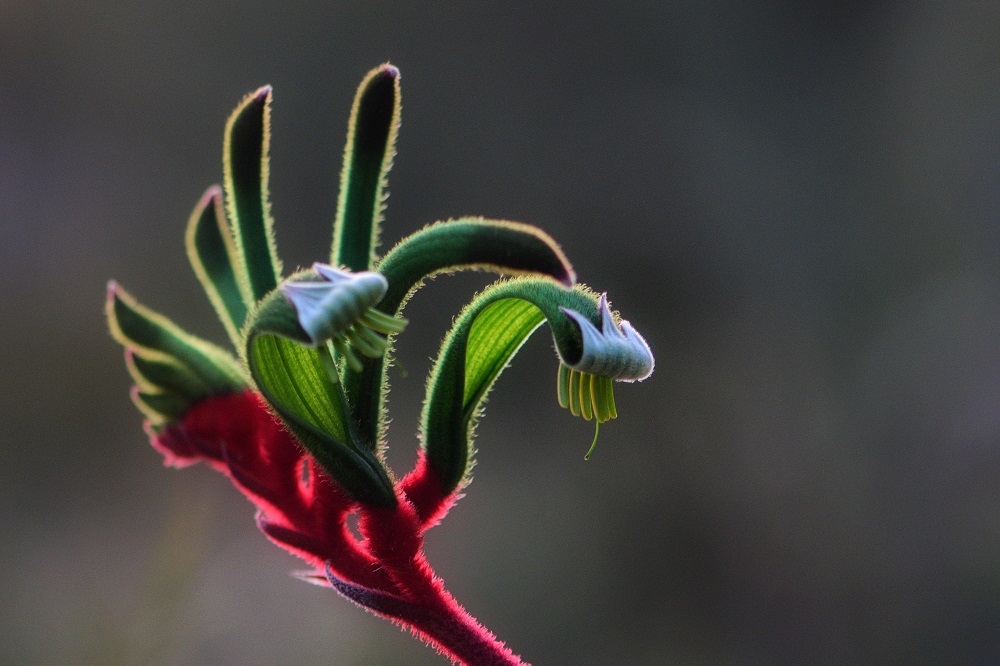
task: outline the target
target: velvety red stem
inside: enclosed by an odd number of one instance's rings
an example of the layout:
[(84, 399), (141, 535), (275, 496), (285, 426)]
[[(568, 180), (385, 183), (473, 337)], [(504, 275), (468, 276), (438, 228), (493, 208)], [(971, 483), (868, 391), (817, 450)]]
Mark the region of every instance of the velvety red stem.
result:
[(398, 597), (386, 595), (380, 597), (378, 607), (353, 597), (338, 587), (342, 594), (378, 613), (407, 625), (413, 632), (436, 647), (441, 652), (468, 665), (513, 665), (525, 663), (476, 620), (446, 591), (442, 580), (434, 574), (423, 553), (422, 521), (416, 507), (401, 496), (396, 508), (388, 509), (361, 507), (360, 527), (371, 553), (378, 559), (402, 594)]
[(415, 467), (403, 479), (399, 484), (399, 491), (414, 505), (421, 527), (421, 531), (425, 531), (439, 523), (455, 503), (461, 496), (457, 491), (445, 496), (440, 477), (427, 461), (424, 451), (420, 449)]
[[(358, 505), (325, 476), (255, 392), (210, 397), (190, 409), (180, 421), (156, 432), (150, 430), (152, 444), (164, 455), (166, 464), (180, 467), (203, 461), (224, 474), (258, 507), (257, 525), (271, 540), (314, 566), (318, 574), (305, 576), (312, 581), (326, 580), (347, 598), (376, 613), (400, 623), (448, 657), (472, 666), (512, 666), (524, 663), (472, 617), (448, 593), (427, 562), (423, 552), (423, 532), (438, 522), (457, 499), (457, 494), (443, 495), (440, 479), (421, 454), (414, 470), (398, 485), (396, 508), (374, 508)], [(359, 541), (347, 526), (347, 516), (357, 510), (363, 539)]]
[(269, 410), (259, 394), (248, 390), (242, 393), (210, 397), (192, 407), (179, 422), (151, 435), (151, 442), (164, 456), (166, 465), (181, 467), (202, 461), (229, 476), (235, 486), (259, 508), (258, 526), (275, 543), (308, 562), (321, 572), (327, 563), (346, 578), (364, 585), (391, 589), (393, 585), (387, 574), (347, 528), (347, 516), (356, 504), (317, 469), (311, 458)]

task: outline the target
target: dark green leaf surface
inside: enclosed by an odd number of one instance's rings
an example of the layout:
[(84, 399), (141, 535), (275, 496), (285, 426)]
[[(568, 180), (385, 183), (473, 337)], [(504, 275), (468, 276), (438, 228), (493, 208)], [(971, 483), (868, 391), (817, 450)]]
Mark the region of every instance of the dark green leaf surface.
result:
[(233, 225), (235, 247), (242, 257), (248, 272), (249, 294), (258, 301), (276, 286), (282, 270), (277, 255), (270, 212), (268, 181), (269, 177), (270, 109), (271, 87), (264, 86), (244, 99), (230, 117), (226, 129), (224, 147), (224, 185), (228, 216)]
[(108, 288), (107, 311), (109, 326), (113, 336), (127, 348), (133, 349), (137, 355), (154, 358), (165, 355), (172, 358), (188, 369), (215, 394), (239, 391), (245, 386), (245, 379), (235, 359), (221, 348), (187, 333), (161, 315), (143, 306), (116, 284), (112, 282)]
[(158, 356), (129, 352), (126, 356), (126, 366), (137, 385), (145, 391), (171, 393), (187, 397), (192, 403), (213, 393), (212, 388), (187, 367), (172, 357), (166, 355)]
[(253, 302), (248, 289), (247, 269), (241, 255), (237, 252), (231, 230), (226, 220), (221, 189), (214, 185), (206, 192), (191, 215), (186, 232), (186, 244), (189, 260), (234, 345), (238, 348), (240, 343), (240, 330), (245, 320), (248, 308)]
[(132, 398), (135, 405), (152, 423), (158, 424), (180, 419), (193, 403), (189, 401), (183, 396), (167, 393), (152, 393), (141, 391), (133, 391)]
[(369, 72), (359, 86), (352, 109), (341, 177), (337, 216), (334, 225), (331, 264), (356, 271), (369, 270), (374, 259), (384, 208), (386, 181), (392, 163), (400, 116), (399, 72), (395, 67), (385, 64)]

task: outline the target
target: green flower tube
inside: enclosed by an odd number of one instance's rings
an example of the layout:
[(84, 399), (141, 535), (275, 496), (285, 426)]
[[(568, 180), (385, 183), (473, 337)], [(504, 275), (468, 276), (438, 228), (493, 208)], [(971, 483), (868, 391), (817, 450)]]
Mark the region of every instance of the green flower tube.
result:
[(446, 492), (452, 492), (467, 482), (471, 463), (474, 426), (490, 389), (528, 337), (543, 323), (548, 322), (560, 362), (559, 400), (575, 414), (600, 422), (616, 417), (612, 388), (612, 381), (635, 381), (648, 377), (653, 368), (653, 356), (646, 342), (627, 322), (617, 325), (604, 297), (581, 285), (569, 290), (551, 279), (517, 278), (494, 284), (474, 299), (457, 319), (445, 339), (431, 374), (422, 421), (422, 442), (428, 462), (441, 478)]

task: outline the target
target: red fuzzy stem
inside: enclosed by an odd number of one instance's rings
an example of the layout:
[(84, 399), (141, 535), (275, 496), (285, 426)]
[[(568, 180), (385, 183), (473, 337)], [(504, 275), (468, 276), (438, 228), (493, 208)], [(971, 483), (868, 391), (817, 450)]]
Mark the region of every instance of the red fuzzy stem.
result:
[(180, 467), (203, 461), (230, 477), (235, 486), (259, 508), (258, 524), (268, 538), (321, 571), (327, 563), (346, 579), (372, 587), (392, 587), (391, 581), (375, 560), (357, 541), (347, 526), (347, 516), (355, 505), (338, 487), (316, 468), (310, 457), (270, 411), (259, 394), (247, 391), (242, 393), (210, 397), (192, 407), (179, 422), (152, 436), (152, 445), (164, 454), (166, 464)]
[(395, 584), (404, 593), (396, 613), (390, 604), (372, 610), (405, 624), (416, 634), (436, 647), (441, 652), (468, 665), (515, 665), (524, 663), (488, 630), (477, 622), (445, 589), (442, 580), (434, 574), (422, 551), (422, 521), (415, 506), (401, 496), (396, 509), (361, 508), (360, 527), (372, 553), (386, 569)]
[(443, 490), (443, 484), (440, 477), (427, 461), (424, 451), (421, 449), (415, 466), (404, 478), (399, 484), (400, 492), (415, 506), (422, 532), (439, 523), (460, 497), (458, 493), (454, 492), (446, 496)]
[[(414, 469), (398, 486), (396, 508), (374, 508), (356, 504), (324, 475), (256, 393), (249, 391), (238, 394), (211, 397), (192, 407), (179, 422), (151, 435), (152, 444), (164, 455), (166, 464), (181, 467), (201, 461), (224, 473), (258, 507), (258, 526), (269, 539), (313, 565), (343, 596), (374, 612), (404, 625), (443, 654), (467, 665), (512, 666), (524, 663), (455, 601), (426, 561), (423, 551), (423, 532), (438, 522), (456, 501), (458, 494), (444, 495), (441, 480), (421, 454)], [(357, 509), (363, 540), (359, 542), (347, 525), (348, 514)]]

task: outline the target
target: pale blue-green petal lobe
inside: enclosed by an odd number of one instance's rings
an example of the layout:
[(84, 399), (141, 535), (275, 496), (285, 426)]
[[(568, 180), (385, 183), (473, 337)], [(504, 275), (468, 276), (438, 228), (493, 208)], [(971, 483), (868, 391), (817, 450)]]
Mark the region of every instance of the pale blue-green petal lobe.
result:
[[(338, 269), (330, 265), (319, 262), (315, 262), (312, 267), (321, 277), (330, 282), (339, 282), (350, 279), (352, 273)], [(360, 273), (356, 273), (352, 275), (357, 275)]]
[(279, 290), (295, 308), (299, 324), (311, 339), (313, 346), (347, 333), (348, 329), (385, 295), (388, 285), (385, 277), (378, 273), (365, 271), (357, 273), (344, 272), (327, 265), (316, 263), (313, 268), (324, 279), (320, 281), (292, 281), (283, 283)]
[(648, 345), (641, 335), (626, 321), (622, 321), (620, 325), (615, 322), (609, 308), (606, 296), (602, 294), (598, 306), (601, 322), (601, 331), (586, 317), (575, 310), (563, 307), (559, 309), (578, 326), (583, 339), (582, 354), (575, 362), (564, 361), (571, 368), (578, 371), (610, 378), (619, 381), (641, 381), (652, 374), (654, 366), (654, 358)]

